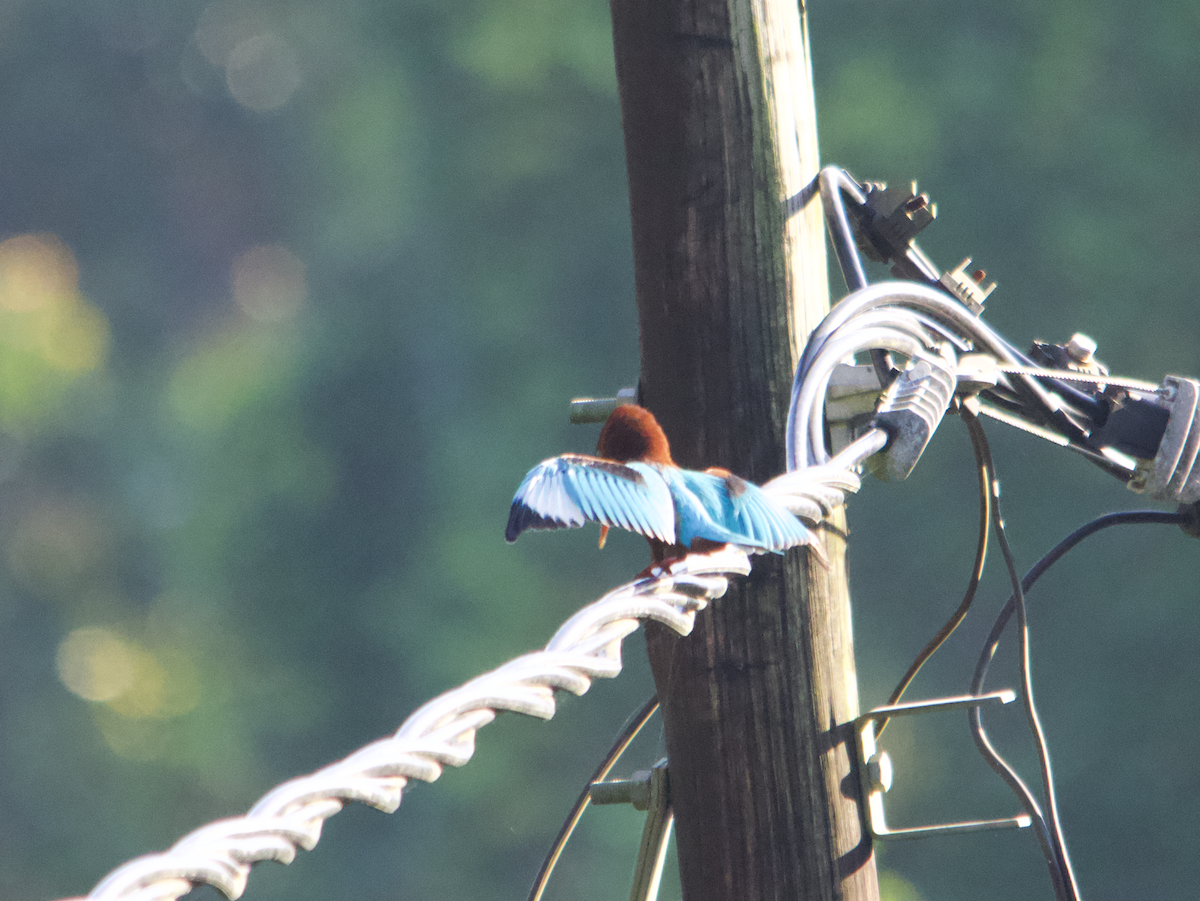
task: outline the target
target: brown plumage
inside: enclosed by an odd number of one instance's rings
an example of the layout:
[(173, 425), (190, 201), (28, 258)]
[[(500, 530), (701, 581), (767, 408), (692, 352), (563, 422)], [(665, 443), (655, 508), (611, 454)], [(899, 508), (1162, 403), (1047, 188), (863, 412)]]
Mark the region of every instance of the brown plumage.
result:
[(617, 406), (602, 428), (597, 445), (597, 456), (620, 462), (636, 461), (675, 466), (670, 454), (668, 439), (654, 416), (647, 409), (631, 404)]

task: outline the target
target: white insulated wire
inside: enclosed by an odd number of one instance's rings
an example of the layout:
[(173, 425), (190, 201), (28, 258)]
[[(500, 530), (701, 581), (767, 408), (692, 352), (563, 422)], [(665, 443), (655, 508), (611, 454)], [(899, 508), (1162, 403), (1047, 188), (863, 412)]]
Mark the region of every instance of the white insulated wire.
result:
[(137, 858), (108, 874), (87, 897), (91, 901), (172, 901), (207, 883), (234, 900), (243, 894), (253, 864), (266, 859), (290, 864), (299, 849), (311, 850), (318, 843), (325, 820), (355, 800), (389, 813), (396, 811), (409, 780), (435, 781), (445, 766), (462, 766), (473, 757), (476, 731), (505, 710), (548, 719), (555, 713), (555, 691), (564, 690), (581, 696), (596, 678), (614, 678), (621, 670), (621, 642), (644, 621), (659, 621), (683, 636), (691, 631), (696, 613), (727, 590), (729, 576), (749, 574), (749, 559), (743, 552), (727, 546), (710, 554), (693, 554), (675, 563), (660, 575), (624, 585), (587, 606), (565, 622), (543, 650), (527, 654), (438, 697), (416, 710), (393, 735), (373, 742), (340, 761), (272, 789), (245, 816), (214, 822), (189, 834), (166, 851)]

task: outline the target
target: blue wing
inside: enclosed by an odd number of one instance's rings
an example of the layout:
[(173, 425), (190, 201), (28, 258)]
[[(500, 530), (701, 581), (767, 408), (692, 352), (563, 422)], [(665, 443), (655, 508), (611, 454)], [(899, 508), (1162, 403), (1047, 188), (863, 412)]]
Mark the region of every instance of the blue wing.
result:
[(515, 494), (505, 534), (506, 540), (512, 543), (525, 529), (551, 529), (580, 526), (589, 520), (624, 529), (671, 544), (675, 543), (675, 512), (668, 484), (657, 467), (636, 462), (623, 464), (584, 455), (568, 454), (544, 461), (529, 472)]
[(677, 514), (679, 543), (689, 546), (695, 537), (737, 545), (751, 550), (781, 552), (791, 547), (812, 543), (811, 533), (792, 513), (753, 484), (727, 473), (699, 472), (681, 469), (664, 472), (665, 477), (670, 481)]

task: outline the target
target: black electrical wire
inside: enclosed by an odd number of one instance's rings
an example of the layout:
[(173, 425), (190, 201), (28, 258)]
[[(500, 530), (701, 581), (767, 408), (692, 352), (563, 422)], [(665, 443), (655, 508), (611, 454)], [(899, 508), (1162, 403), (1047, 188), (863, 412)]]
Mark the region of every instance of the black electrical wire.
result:
[(996, 481), (996, 499), (993, 506), (996, 523), (997, 538), (1014, 591), (1015, 610), (1017, 616), (1023, 705), (1036, 748), (1046, 808), (1045, 817), (1064, 887), (1068, 889), (1067, 898), (1078, 899), (1078, 890), (1067, 852), (1061, 826), (1052, 771), (1045, 734), (1036, 710), (1033, 692), (1029, 632), (1025, 599), (1011, 550), (1007, 540), (999, 510), (999, 485)]
[[(1013, 585), (1013, 592), (998, 616), (980, 657), (970, 688), (972, 695), (982, 694), (987, 673), (1003, 632), (1013, 615), (1017, 616), (1020, 641), (1021, 668), (1026, 714), (1035, 737), (1047, 806), (1047, 816), (1034, 816), (1038, 807), (1029, 790), (991, 744), (982, 725), (979, 708), (972, 709), (970, 716), (972, 734), (980, 751), (988, 762), (1015, 791), (1038, 826), (1039, 839), (1047, 856), (1057, 897), (1072, 899), (1078, 898), (1078, 891), (1065, 846), (1044, 735), (1034, 707), (1029, 665), (1028, 626), (1026, 616), (1026, 593), (1054, 563), (1087, 538), (1109, 527), (1128, 524), (1184, 524), (1187, 514), (1150, 510), (1120, 512), (1101, 516), (1074, 531), (1037, 562), (1022, 579), (1017, 579), (1010, 550), (1000, 522), (997, 502), (994, 514), (997, 520), (997, 536)], [(981, 439), (986, 440), (977, 421), (964, 416), (969, 426), (976, 428)]]
[[(1038, 561), (1019, 582), (1014, 582), (1014, 591), (1001, 611), (985, 643), (971, 684), (970, 693), (977, 695), (982, 693), (987, 673), (1003, 632), (1015, 612), (1018, 616), (1019, 628), (1024, 629), (1025, 593), (1062, 557), (1089, 537), (1107, 528), (1119, 525), (1144, 524), (1185, 525), (1190, 516), (1182, 512), (1172, 513), (1153, 510), (1141, 510), (1112, 513), (1101, 516), (1075, 530)], [(1021, 798), (1032, 817), (1032, 795), (991, 744), (982, 725), (981, 712), (976, 708), (970, 712), (971, 731), (977, 746), (984, 758)], [(1070, 871), (1055, 808), (1053, 828), (1058, 831), (1057, 843), (1063, 857), (1065, 872), (1072, 879), (1069, 888), (1074, 888), (1074, 879)], [(1059, 888), (1058, 875), (1052, 865), (1052, 876), (1056, 883), (1056, 894), (1061, 898), (1075, 898), (1078, 894), (1065, 894)], [(1050, 824), (1043, 824), (1046, 829), (1045, 839), (1052, 841)], [(1043, 834), (1039, 828), (1039, 840), (1047, 850)]]
[[(957, 628), (968, 612), (977, 593), (986, 561), (991, 513), (991, 480), (986, 458), (981, 455), (981, 446), (973, 442), (978, 477), (979, 499), (979, 515), (978, 538), (974, 562), (967, 588), (957, 610), (920, 652), (908, 669), (887, 701), (888, 706), (897, 704), (910, 684), (927, 661), (942, 645)], [(877, 723), (876, 736), (880, 736), (890, 719), (882, 718)]]
[[(1107, 528), (1120, 525), (1151, 524), (1183, 525), (1190, 518), (1184, 513), (1153, 510), (1136, 510), (1111, 513), (1100, 516), (1077, 529), (1065, 538), (1032, 567), (1021, 581), (1021, 588), (1026, 593), (1040, 579), (1051, 566), (1084, 540)], [(980, 658), (972, 684), (972, 692), (981, 691), (992, 658), (998, 645), (1000, 636), (1015, 611), (1015, 597), (1011, 596), (1000, 613), (986, 642), (984, 651)]]
[(604, 780), (626, 750), (659, 707), (658, 697), (654, 694), (628, 722), (600, 764), (587, 782), (559, 832), (536, 877), (527, 901), (540, 901), (553, 871), (572, 834), (590, 803), (590, 784)]
[[(989, 476), (992, 498), (991, 513), (993, 526), (1013, 587), (1012, 604), (1017, 615), (1023, 702), (1027, 719), (1034, 737), (1048, 810), (1043, 814), (1032, 793), (990, 743), (983, 730), (979, 707), (972, 708), (969, 715), (972, 733), (978, 748), (989, 764), (1015, 792), (1033, 821), (1050, 873), (1056, 897), (1063, 901), (1078, 901), (1078, 891), (1063, 840), (1054, 792), (1052, 773), (1044, 735), (1034, 704), (1024, 592), (1005, 533), (999, 502), (999, 486), (985, 433), (976, 416), (970, 410), (963, 408), (962, 415), (978, 457), (982, 459)], [(977, 695), (978, 688), (973, 682), (971, 693)]]

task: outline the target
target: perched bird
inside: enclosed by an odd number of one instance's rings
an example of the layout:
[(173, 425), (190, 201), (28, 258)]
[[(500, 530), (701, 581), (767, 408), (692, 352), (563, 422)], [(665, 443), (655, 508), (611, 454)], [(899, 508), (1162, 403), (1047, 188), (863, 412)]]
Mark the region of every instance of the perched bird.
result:
[(580, 526), (591, 520), (601, 524), (600, 547), (604, 546), (609, 527), (619, 527), (647, 537), (655, 565), (684, 556), (691, 550), (706, 551), (731, 543), (751, 553), (781, 552), (793, 546), (809, 545), (823, 557), (810, 532), (788, 509), (752, 484), (726, 470), (714, 468), (701, 472), (679, 468), (672, 460), (666, 435), (651, 413), (640, 406), (621, 405), (610, 415), (600, 434), (596, 455), (566, 454), (541, 462), (526, 475), (513, 500), (505, 536), (512, 543), (525, 529), (552, 529)]

